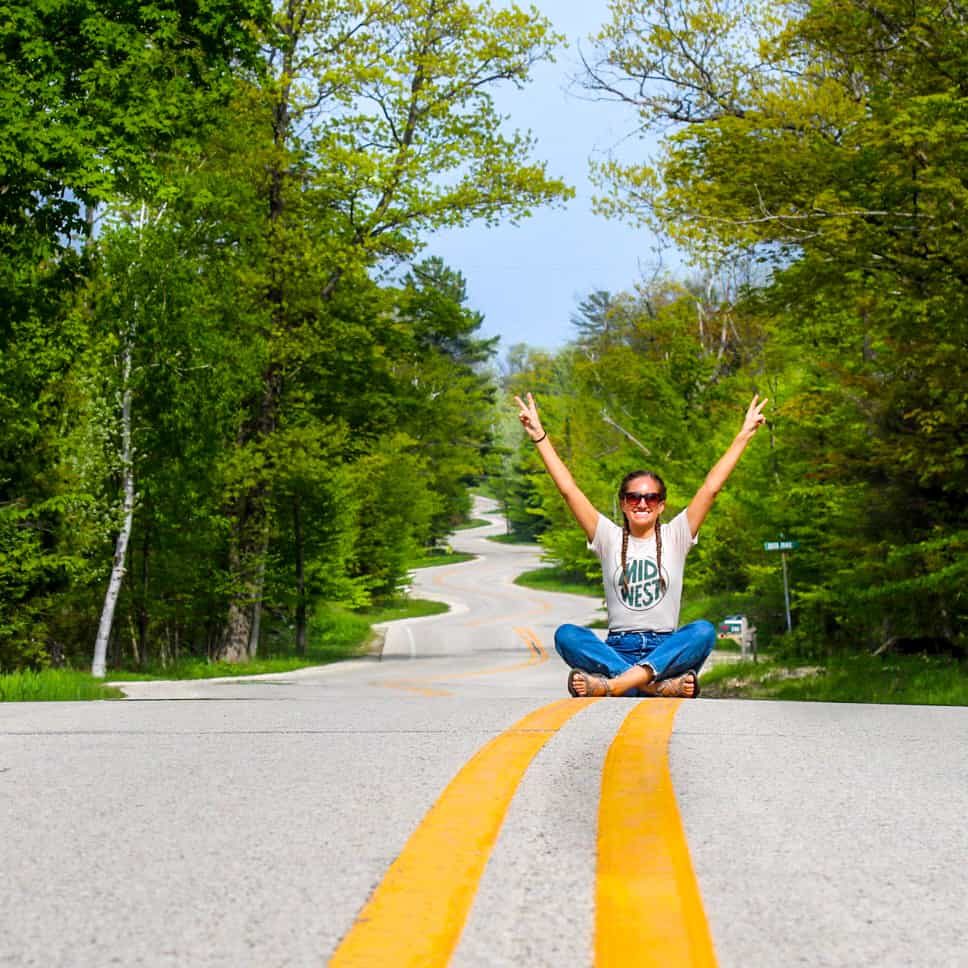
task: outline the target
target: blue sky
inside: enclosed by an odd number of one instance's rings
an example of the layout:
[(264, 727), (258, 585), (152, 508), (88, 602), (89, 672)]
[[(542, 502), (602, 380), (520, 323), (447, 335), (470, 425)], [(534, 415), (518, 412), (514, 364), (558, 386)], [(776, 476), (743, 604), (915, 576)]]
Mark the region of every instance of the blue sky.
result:
[[(546, 161), (549, 174), (559, 176), (576, 189), (576, 196), (563, 208), (538, 210), (516, 227), (506, 223), (494, 228), (475, 226), (435, 234), (423, 254), (441, 256), (449, 266), (462, 271), (467, 281), (469, 305), (486, 316), (481, 335), (501, 337), (501, 352), (518, 341), (553, 351), (573, 337), (570, 319), (579, 301), (596, 288), (614, 292), (629, 289), (657, 264), (656, 239), (648, 232), (592, 213), (593, 187), (588, 179), (589, 159), (616, 153), (625, 159), (644, 156), (651, 148), (632, 136), (636, 124), (630, 108), (615, 103), (586, 101), (567, 91), (569, 78), (580, 73), (578, 41), (587, 54), (592, 49), (588, 39), (608, 18), (606, 0), (536, 0), (535, 5), (568, 40), (555, 63), (536, 66), (531, 85), (519, 93), (508, 87), (495, 98), (500, 111), (510, 116), (509, 126), (531, 131), (537, 141), (534, 157)], [(674, 270), (678, 264), (675, 252), (662, 252), (663, 265)]]

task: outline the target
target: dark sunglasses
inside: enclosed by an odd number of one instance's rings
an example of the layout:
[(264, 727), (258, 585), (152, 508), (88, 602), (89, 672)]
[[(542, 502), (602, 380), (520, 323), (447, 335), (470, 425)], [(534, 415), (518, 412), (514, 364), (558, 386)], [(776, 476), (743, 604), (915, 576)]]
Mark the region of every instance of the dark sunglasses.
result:
[(625, 491), (622, 495), (623, 500), (636, 505), (643, 501), (650, 506), (660, 503), (663, 499), (662, 493), (656, 492), (643, 492)]

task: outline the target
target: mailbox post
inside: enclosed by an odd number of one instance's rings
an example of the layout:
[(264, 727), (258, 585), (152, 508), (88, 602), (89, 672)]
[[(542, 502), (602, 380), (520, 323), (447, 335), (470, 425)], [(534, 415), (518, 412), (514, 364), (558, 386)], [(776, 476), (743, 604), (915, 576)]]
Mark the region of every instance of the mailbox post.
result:
[(764, 550), (769, 551), (780, 551), (781, 555), (784, 587), (784, 592), (786, 623), (788, 633), (792, 630), (788, 576), (786, 555), (788, 551), (794, 550), (799, 547), (799, 542), (784, 540), (782, 534), (777, 542), (764, 542)]

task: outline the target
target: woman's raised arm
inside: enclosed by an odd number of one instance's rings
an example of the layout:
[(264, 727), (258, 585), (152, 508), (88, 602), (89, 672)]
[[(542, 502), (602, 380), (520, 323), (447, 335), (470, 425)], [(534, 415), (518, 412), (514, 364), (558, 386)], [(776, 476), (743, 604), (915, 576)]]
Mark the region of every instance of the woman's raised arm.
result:
[(762, 412), (768, 398), (761, 400), (755, 394), (746, 413), (742, 427), (727, 450), (710, 471), (687, 508), (687, 518), (692, 536), (696, 536), (716, 497), (735, 467), (749, 442), (766, 419)]
[(589, 541), (593, 539), (598, 523), (599, 513), (576, 484), (570, 472), (555, 450), (542, 426), (533, 395), (529, 392), (526, 396), (526, 401), (516, 395), (514, 399), (519, 408), (519, 418), (525, 430), (535, 445), (548, 472)]

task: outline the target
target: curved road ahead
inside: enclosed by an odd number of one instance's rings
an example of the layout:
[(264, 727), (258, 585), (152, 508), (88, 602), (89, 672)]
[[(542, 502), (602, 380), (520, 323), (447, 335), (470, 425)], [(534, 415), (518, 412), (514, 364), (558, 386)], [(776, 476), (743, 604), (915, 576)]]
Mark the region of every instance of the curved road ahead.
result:
[(596, 600), (528, 591), (510, 583), (516, 573), (537, 563), (537, 550), (485, 541), (494, 526), (455, 535), (453, 545), (482, 556), (473, 562), (416, 572), (413, 592), (451, 603), (448, 615), (388, 626), (381, 658), (250, 680), (132, 684), (127, 702), (0, 704), (0, 966), (263, 966), (360, 965), (553, 966), (624, 965), (821, 966), (962, 966), (968, 963), (968, 825), (968, 709), (695, 700), (572, 700), (564, 697), (565, 670), (550, 646), (556, 624), (596, 618)]

